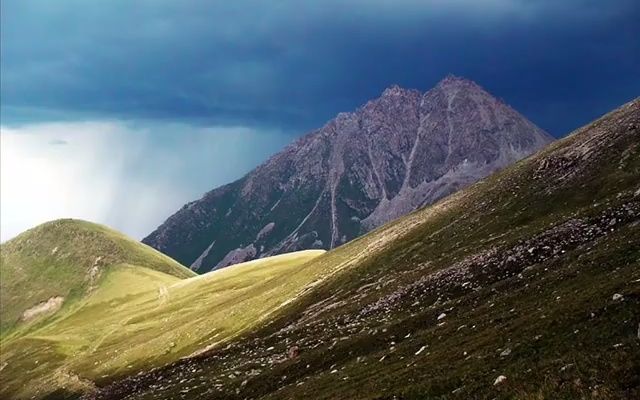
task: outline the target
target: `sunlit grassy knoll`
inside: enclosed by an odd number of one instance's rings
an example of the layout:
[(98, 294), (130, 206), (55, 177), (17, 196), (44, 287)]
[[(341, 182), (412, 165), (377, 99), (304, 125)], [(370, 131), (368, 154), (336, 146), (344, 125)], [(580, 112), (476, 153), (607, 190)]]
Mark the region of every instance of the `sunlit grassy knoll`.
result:
[[(188, 278), (196, 274), (170, 258), (147, 246), (133, 240), (120, 233), (101, 225), (79, 220), (66, 219), (49, 222), (35, 227), (0, 245), (0, 302), (2, 306), (0, 317), (0, 336), (5, 336), (18, 327), (24, 327), (26, 321), (21, 321), (25, 311), (54, 297), (64, 298), (63, 309), (69, 308), (76, 301), (84, 298), (100, 285), (103, 276), (111, 267), (124, 263), (141, 266), (180, 278)], [(28, 323), (39, 322), (51, 314), (43, 313), (43, 315), (28, 319)]]
[[(111, 268), (91, 296), (40, 325), (18, 332), (3, 341), (3, 362), (8, 363), (0, 379), (2, 385), (1, 394), (16, 398), (45, 395), (60, 388), (76, 391), (88, 390), (95, 380), (109, 379), (135, 371), (155, 367), (201, 351), (207, 347), (230, 339), (268, 319), (269, 314), (304, 290), (307, 285), (323, 276), (322, 270), (304, 268), (308, 261), (321, 255), (323, 251), (314, 250), (287, 254), (254, 261), (183, 280), (161, 272), (142, 267), (124, 264)], [(21, 384), (26, 380), (32, 382), (27, 388)]]

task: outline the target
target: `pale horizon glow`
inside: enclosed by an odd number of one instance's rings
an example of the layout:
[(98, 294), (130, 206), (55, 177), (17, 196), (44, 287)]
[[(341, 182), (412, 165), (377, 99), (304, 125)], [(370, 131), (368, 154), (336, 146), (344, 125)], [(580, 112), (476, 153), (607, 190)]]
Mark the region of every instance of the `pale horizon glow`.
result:
[[(204, 192), (241, 176), (253, 167), (257, 159), (264, 158), (281, 146), (282, 136), (240, 127), (197, 128), (185, 126), (173, 126), (176, 131), (171, 140), (166, 147), (150, 146), (157, 141), (158, 133), (148, 127), (142, 128), (112, 121), (93, 121), (89, 122), (41, 123), (15, 127), (0, 126), (0, 241), (5, 241), (30, 228), (48, 221), (61, 218), (77, 218), (105, 224), (137, 239), (142, 239), (185, 203), (200, 197)], [(255, 147), (259, 157), (247, 154), (247, 147)], [(222, 170), (216, 160), (227, 160)]]

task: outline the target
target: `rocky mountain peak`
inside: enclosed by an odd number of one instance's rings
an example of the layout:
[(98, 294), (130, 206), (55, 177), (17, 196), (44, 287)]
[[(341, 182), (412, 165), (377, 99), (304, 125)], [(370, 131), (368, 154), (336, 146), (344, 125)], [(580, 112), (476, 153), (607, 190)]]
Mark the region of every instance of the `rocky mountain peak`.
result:
[(474, 86), (478, 87), (478, 85), (473, 81), (469, 79), (451, 74), (449, 74), (439, 82), (435, 87), (455, 86), (459, 87), (464, 86)]
[(413, 89), (409, 89), (403, 88), (396, 84), (392, 84), (392, 85), (385, 89), (381, 95), (382, 98), (387, 97), (401, 96), (405, 96), (415, 94), (419, 94), (421, 93), (417, 90)]
[(179, 211), (143, 241), (201, 272), (254, 258), (302, 249), (336, 247), (380, 225), (448, 195), (537, 150), (551, 141), (551, 137), (517, 112), (496, 99), (472, 81), (450, 75), (425, 93), (392, 85), (378, 97), (352, 112), (341, 113), (321, 128), (299, 139), (238, 181), (211, 192), (202, 199)]

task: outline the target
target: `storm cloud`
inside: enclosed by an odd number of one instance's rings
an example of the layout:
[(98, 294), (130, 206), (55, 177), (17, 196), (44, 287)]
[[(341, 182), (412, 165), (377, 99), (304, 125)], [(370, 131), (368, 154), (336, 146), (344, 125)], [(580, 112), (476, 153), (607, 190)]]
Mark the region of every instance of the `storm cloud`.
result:
[(23, 230), (52, 218), (77, 217), (108, 224), (140, 239), (184, 203), (221, 184), (235, 180), (296, 137), (318, 127), (339, 112), (352, 110), (394, 84), (426, 91), (449, 73), (473, 79), (558, 138), (640, 94), (640, 3), (636, 0), (373, 0), (273, 1), (135, 0), (86, 1), (80, 0), (3, 0), (0, 13), (1, 223), (0, 240), (6, 240)]
[(105, 116), (130, 119), (179, 120), (197, 124), (235, 124), (276, 127), (301, 133), (324, 122), (338, 112), (350, 110), (376, 95), (391, 83), (426, 90), (449, 72), (475, 80), (558, 137), (615, 106), (638, 95), (640, 91), (640, 32), (636, 24), (640, 17), (637, 0), (594, 1), (456, 0), (384, 0), (264, 1), (180, 1), (158, 0), (91, 2), (75, 0), (10, 0), (2, 2), (2, 105), (5, 122)]

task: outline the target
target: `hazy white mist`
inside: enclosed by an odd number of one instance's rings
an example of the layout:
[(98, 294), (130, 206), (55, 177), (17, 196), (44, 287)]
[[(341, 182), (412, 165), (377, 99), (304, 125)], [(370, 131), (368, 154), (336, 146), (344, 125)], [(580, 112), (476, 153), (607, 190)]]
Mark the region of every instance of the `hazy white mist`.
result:
[(194, 127), (176, 124), (162, 127), (106, 121), (93, 122), (45, 123), (0, 128), (0, 228), (0, 239), (4, 241), (33, 226), (56, 218), (78, 218), (106, 224), (139, 239), (149, 233), (167, 217), (188, 201), (197, 199), (206, 191), (240, 177), (287, 142), (288, 137), (277, 132), (259, 132), (245, 127)]

